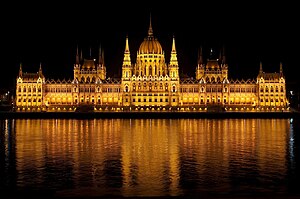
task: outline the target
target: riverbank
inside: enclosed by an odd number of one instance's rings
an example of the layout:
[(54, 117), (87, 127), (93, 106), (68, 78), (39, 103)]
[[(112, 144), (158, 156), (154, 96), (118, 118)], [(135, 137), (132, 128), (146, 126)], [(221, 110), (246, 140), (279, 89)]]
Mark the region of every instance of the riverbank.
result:
[(153, 112), (141, 111), (137, 112), (133, 111), (132, 112), (128, 111), (120, 112), (104, 111), (102, 112), (0, 112), (0, 119), (28, 119), (32, 118), (39, 119), (63, 118), (66, 119), (70, 118), (71, 119), (76, 118), (81, 119), (104, 118), (102, 119), (109, 118), (300, 118), (300, 112), (191, 112)]

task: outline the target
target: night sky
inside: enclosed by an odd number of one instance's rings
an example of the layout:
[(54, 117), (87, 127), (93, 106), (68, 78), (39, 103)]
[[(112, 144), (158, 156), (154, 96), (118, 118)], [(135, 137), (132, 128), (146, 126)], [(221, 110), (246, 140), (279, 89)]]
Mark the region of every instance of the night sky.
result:
[(243, 1), (236, 3), (227, 4), (218, 2), (208, 3), (197, 2), (197, 4), (180, 2), (176, 5), (170, 1), (150, 1), (146, 3), (121, 3), (114, 1), (104, 3), (91, 1), (62, 3), (42, 1), (39, 3), (22, 3), (10, 2), (6, 7), (2, 7), (1, 18), (1, 44), (2, 52), (0, 56), (1, 60), (0, 89), (13, 89), (18, 72), (20, 63), (22, 63), (24, 72), (37, 72), (40, 64), (47, 79), (73, 79), (73, 65), (75, 61), (76, 46), (82, 49), (85, 57), (89, 57), (89, 49), (92, 48), (92, 56), (97, 57), (100, 44), (104, 51), (108, 77), (116, 76), (120, 73), (125, 45), (125, 39), (128, 34), (132, 62), (134, 62), (140, 44), (147, 35), (151, 13), (152, 24), (154, 35), (162, 45), (167, 62), (169, 62), (172, 38), (175, 37), (179, 63), (180, 73), (190, 76), (194, 76), (197, 63), (197, 56), (198, 50), (202, 45), (204, 54), (212, 48), (217, 55), (224, 45), (229, 66), (229, 79), (256, 79), (261, 61), (265, 72), (279, 72), (279, 63), (283, 62), (283, 68), (288, 84), (299, 83), (298, 72), (298, 60), (300, 55), (299, 44), (299, 13), (296, 5), (281, 2), (274, 4), (264, 4)]

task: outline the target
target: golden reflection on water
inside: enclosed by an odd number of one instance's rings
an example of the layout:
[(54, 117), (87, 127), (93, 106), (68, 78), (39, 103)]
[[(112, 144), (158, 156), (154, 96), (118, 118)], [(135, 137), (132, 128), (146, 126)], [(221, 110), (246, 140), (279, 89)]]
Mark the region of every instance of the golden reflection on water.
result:
[[(16, 120), (15, 124), (16, 138), (16, 152), (18, 179), (19, 184), (34, 183), (42, 184), (48, 181), (49, 175), (53, 176), (61, 186), (67, 186), (63, 183), (71, 183), (71, 188), (89, 187), (103, 191), (116, 189), (124, 196), (147, 196), (180, 195), (187, 187), (201, 189), (213, 185), (215, 190), (229, 188), (234, 180), (249, 178), (251, 172), (257, 182), (265, 177), (280, 179), (287, 173), (287, 157), (290, 126), (289, 120), (285, 119), (167, 119), (110, 119), (76, 120), (58, 119), (44, 120)], [(36, 173), (34, 180), (31, 175), (32, 172)]]

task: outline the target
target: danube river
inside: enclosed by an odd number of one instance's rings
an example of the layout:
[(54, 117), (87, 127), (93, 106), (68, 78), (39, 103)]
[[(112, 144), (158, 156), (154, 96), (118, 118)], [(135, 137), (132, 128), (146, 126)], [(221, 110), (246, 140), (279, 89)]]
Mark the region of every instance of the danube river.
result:
[(39, 196), (67, 197), (71, 198), (80, 197), (168, 197), (177, 196), (196, 197), (259, 196), (264, 197), (282, 196), (282, 198), (300, 196), (299, 182), (300, 178), (300, 124), (299, 120), (283, 119), (85, 119), (8, 119), (0, 121), (0, 197)]

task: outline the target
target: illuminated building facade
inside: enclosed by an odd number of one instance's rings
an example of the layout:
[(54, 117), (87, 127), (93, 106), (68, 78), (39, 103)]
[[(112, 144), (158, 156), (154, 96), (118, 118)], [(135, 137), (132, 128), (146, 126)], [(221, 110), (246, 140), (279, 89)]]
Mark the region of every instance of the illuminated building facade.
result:
[(282, 63), (278, 66), (280, 72), (265, 73), (260, 62), (260, 69), (256, 80), (228, 80), (228, 73), (229, 68), (226, 59), (224, 47), (218, 59), (210, 58), (204, 61), (201, 48), (199, 52), (198, 61), (195, 72), (195, 77), (185, 78), (180, 77), (175, 40), (173, 36), (170, 59), (170, 63), (166, 63), (164, 51), (160, 43), (154, 35), (150, 19), (148, 34), (142, 42), (137, 52), (136, 63), (132, 63), (128, 37), (126, 37), (124, 55), (122, 67), (122, 73), (120, 78), (111, 78), (106, 76), (106, 69), (103, 50), (99, 47), (99, 55), (97, 59), (91, 57), (84, 59), (77, 48), (73, 80), (66, 81), (62, 80), (46, 80), (40, 67), (38, 73), (23, 73), (21, 64), (17, 78), (16, 91), (16, 110), (21, 111), (74, 111), (84, 107), (89, 107), (96, 111), (173, 111), (207, 111), (211, 110), (242, 111), (281, 111), (289, 110), (289, 103), (286, 96), (286, 86)]

